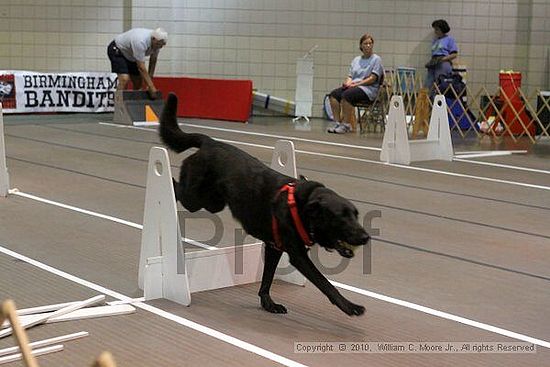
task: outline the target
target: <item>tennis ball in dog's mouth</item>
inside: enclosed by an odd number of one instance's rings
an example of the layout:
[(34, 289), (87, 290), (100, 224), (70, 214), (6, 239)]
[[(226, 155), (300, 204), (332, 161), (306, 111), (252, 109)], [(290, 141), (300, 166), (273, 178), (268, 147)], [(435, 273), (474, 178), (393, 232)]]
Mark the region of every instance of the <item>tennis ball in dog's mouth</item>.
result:
[(354, 250), (358, 248), (360, 246), (355, 246), (343, 241), (341, 243), (342, 246), (351, 250)]
[[(353, 257), (355, 254), (355, 250), (360, 246), (355, 246), (341, 240), (340, 245), (342, 248), (347, 250), (352, 253), (346, 255), (352, 255), (350, 256), (345, 256), (348, 257)], [(343, 252), (340, 252), (343, 256), (347, 254), (342, 253), (346, 251), (341, 251)]]

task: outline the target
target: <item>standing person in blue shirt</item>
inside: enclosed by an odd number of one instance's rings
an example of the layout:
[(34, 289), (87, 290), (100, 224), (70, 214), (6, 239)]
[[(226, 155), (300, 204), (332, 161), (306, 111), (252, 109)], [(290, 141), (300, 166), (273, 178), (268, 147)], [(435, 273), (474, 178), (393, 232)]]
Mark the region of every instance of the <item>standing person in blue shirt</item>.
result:
[[(141, 28), (134, 28), (124, 33), (120, 34), (109, 44), (107, 52), (111, 63), (111, 68), (112, 72), (117, 73), (118, 78), (117, 91), (125, 89), (130, 79), (133, 85), (134, 90), (140, 90), (144, 83), (151, 98), (155, 98), (158, 92), (152, 80), (156, 66), (158, 55), (161, 48), (166, 45), (168, 34), (164, 29), (158, 28), (154, 30)], [(145, 57), (149, 55), (149, 67), (145, 68)]]
[(354, 106), (359, 103), (369, 103), (376, 99), (382, 80), (384, 71), (380, 56), (373, 53), (374, 38), (367, 33), (360, 38), (359, 45), (363, 55), (356, 57), (352, 60), (348, 75), (341, 87), (333, 90), (330, 94), (330, 102), (331, 108), (336, 124), (328, 129), (328, 132), (341, 134), (353, 131), (351, 124), (353, 114), (355, 113)]
[(425, 87), (429, 89), (433, 88), (434, 83), (440, 75), (447, 75), (452, 73), (452, 60), (458, 56), (458, 48), (454, 38), (448, 34), (450, 28), (446, 20), (442, 19), (438, 19), (431, 24), (434, 31), (435, 37), (432, 42), (431, 51), (431, 60), (425, 65), (427, 69), (427, 77), (425, 83)]

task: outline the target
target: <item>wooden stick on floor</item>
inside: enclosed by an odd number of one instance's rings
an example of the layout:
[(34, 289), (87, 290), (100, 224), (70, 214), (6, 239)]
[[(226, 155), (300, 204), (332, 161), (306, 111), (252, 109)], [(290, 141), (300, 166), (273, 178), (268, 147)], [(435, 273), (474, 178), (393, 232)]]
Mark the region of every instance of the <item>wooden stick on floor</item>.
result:
[(107, 351), (105, 351), (97, 358), (92, 367), (116, 367), (116, 364), (113, 357), (111, 353)]
[(0, 317), (0, 323), (1, 325), (6, 317), (10, 322), (12, 326), (13, 332), (18, 344), (24, 360), (26, 367), (39, 367), (35, 359), (31, 353), (31, 349), (29, 346), (28, 338), (26, 333), (20, 324), (16, 312), (16, 306), (12, 300), (8, 300), (2, 303)]

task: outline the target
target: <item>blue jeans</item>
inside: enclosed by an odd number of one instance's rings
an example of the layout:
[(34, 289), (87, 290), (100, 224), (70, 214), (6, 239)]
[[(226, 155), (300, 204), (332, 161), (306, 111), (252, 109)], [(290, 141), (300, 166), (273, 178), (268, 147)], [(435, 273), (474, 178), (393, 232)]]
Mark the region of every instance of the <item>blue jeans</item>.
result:
[(437, 79), (441, 75), (447, 75), (452, 73), (452, 65), (448, 60), (439, 64), (434, 68), (427, 68), (427, 74), (425, 82), (425, 87), (432, 92), (433, 84)]

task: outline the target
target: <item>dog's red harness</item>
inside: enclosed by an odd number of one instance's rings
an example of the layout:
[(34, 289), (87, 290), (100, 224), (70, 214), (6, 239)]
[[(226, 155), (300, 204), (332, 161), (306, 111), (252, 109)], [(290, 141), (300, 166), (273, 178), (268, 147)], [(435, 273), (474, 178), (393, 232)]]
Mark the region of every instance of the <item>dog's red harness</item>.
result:
[[(309, 236), (305, 229), (299, 216), (297, 207), (294, 195), (295, 189), (295, 182), (291, 182), (286, 184), (279, 189), (276, 195), (276, 197), (283, 192), (287, 191), (287, 202), (297, 231), (300, 237), (306, 246), (312, 246), (313, 242), (311, 241)], [(276, 217), (272, 214), (272, 228), (275, 246), (278, 250), (283, 251), (284, 247), (281, 240), (278, 223)]]

